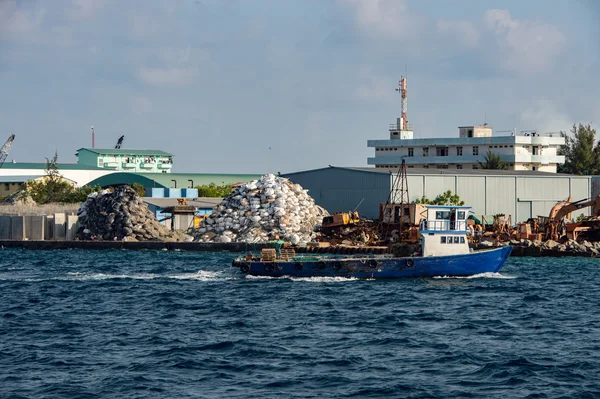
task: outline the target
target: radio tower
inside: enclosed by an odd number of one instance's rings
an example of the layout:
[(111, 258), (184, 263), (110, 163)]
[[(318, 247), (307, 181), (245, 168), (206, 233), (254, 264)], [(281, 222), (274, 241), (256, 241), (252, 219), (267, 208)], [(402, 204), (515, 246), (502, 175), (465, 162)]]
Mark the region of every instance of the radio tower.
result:
[(401, 80), (399, 82), (399, 86), (395, 89), (401, 96), (401, 127), (400, 125), (401, 130), (408, 130), (407, 107), (407, 84), (405, 76), (401, 76)]
[(94, 128), (95, 127), (91, 126), (91, 130), (92, 144), (92, 148), (95, 148), (95, 141)]

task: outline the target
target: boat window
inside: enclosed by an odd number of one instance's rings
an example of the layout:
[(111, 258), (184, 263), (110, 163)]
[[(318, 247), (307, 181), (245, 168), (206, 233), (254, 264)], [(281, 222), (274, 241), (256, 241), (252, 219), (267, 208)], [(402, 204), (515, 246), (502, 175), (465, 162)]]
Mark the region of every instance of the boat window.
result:
[(450, 218), (450, 211), (436, 211), (436, 219), (441, 220), (449, 220)]
[(463, 244), (465, 243), (465, 238), (464, 237), (460, 237), (460, 243)]
[(447, 244), (452, 244), (452, 237), (447, 237)]
[(440, 239), (441, 239), (441, 243), (444, 244), (446, 243), (446, 238), (445, 236), (441, 236)]
[(465, 219), (465, 212), (463, 211), (459, 211), (458, 214), (458, 219), (462, 220)]
[(457, 244), (459, 243), (459, 238), (460, 237), (456, 236), (454, 238), (454, 243)]

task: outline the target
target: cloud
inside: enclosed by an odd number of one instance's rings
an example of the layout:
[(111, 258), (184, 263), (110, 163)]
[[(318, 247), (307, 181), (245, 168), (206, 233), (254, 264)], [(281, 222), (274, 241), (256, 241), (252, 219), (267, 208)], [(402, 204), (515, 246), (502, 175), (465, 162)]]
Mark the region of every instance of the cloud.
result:
[(363, 66), (360, 71), (358, 80), (359, 84), (355, 90), (355, 96), (358, 100), (365, 101), (375, 101), (390, 100), (391, 96), (394, 92), (393, 79), (382, 76), (377, 76), (368, 66)]
[(139, 39), (143, 39), (150, 38), (156, 36), (165, 31), (164, 24), (158, 23), (152, 18), (148, 16), (144, 15), (133, 15), (131, 22), (131, 30), (133, 37)]
[(480, 34), (475, 25), (469, 21), (461, 20), (463, 21), (458, 21), (443, 19), (437, 20), (437, 29), (439, 34), (443, 36), (449, 36), (457, 42), (466, 47), (475, 47), (479, 44)]
[(93, 16), (101, 9), (105, 6), (105, 0), (71, 0), (72, 7), (69, 12), (70, 18), (76, 21), (80, 21), (89, 18)]
[(197, 70), (194, 68), (186, 68), (173, 67), (169, 68), (141, 68), (138, 72), (138, 77), (143, 81), (148, 84), (161, 87), (167, 87), (180, 86), (191, 83), (197, 75)]
[(506, 69), (526, 73), (533, 73), (550, 69), (554, 66), (554, 62), (561, 54), (566, 44), (566, 39), (563, 33), (556, 27), (543, 21), (531, 20), (521, 20), (512, 18), (508, 10), (494, 9), (484, 12), (484, 25), (494, 34), (497, 44), (504, 50), (502, 54), (503, 64)]
[(149, 58), (153, 59), (155, 65), (149, 66), (144, 66), (138, 69), (137, 75), (140, 80), (147, 84), (159, 87), (177, 87), (189, 84), (193, 82), (199, 74), (201, 65), (209, 58), (207, 52), (200, 50), (196, 50), (192, 52), (191, 47), (185, 48), (162, 48), (154, 51), (150, 54)]
[(151, 101), (147, 97), (141, 96), (136, 96), (130, 99), (130, 104), (131, 112), (137, 115), (142, 115), (150, 113), (152, 111), (153, 105)]
[(422, 24), (422, 18), (409, 12), (407, 5), (405, 0), (342, 0), (342, 2), (355, 8), (356, 12), (356, 19), (360, 28), (368, 34), (391, 39), (396, 39), (415, 35), (421, 30)]
[(13, 36), (23, 37), (38, 30), (41, 23), (44, 17), (45, 11), (43, 8), (39, 9), (35, 14), (27, 9), (17, 6), (16, 0), (7, 0), (3, 1), (0, 1), (0, 40), (9, 38)]
[(575, 121), (570, 116), (559, 110), (559, 106), (552, 101), (546, 98), (539, 98), (539, 99), (532, 101), (531, 104), (522, 111), (520, 117), (520, 125), (527, 129), (536, 129), (542, 133), (564, 131), (568, 131)]

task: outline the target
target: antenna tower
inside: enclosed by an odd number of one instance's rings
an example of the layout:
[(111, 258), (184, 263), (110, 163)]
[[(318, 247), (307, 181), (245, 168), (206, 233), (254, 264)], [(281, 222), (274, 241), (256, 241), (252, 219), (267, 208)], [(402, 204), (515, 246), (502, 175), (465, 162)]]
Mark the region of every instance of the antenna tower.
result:
[(91, 130), (92, 144), (92, 148), (95, 148), (95, 139), (94, 128), (95, 127), (91, 126)]
[(407, 107), (407, 79), (405, 76), (401, 76), (401, 80), (399, 82), (399, 86), (395, 89), (401, 96), (401, 130), (408, 130)]

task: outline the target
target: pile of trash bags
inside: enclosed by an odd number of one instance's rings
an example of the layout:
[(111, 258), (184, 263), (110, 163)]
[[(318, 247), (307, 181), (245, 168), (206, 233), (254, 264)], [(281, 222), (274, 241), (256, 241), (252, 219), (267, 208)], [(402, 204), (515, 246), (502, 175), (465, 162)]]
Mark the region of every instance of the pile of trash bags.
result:
[(258, 243), (274, 240), (283, 240), (295, 245), (313, 241), (324, 217), (329, 215), (326, 210), (315, 204), (308, 191), (286, 179), (272, 174), (263, 175), (259, 180), (252, 181), (238, 187), (218, 205), (213, 209), (213, 213), (203, 220), (194, 239), (201, 242), (235, 242)]

